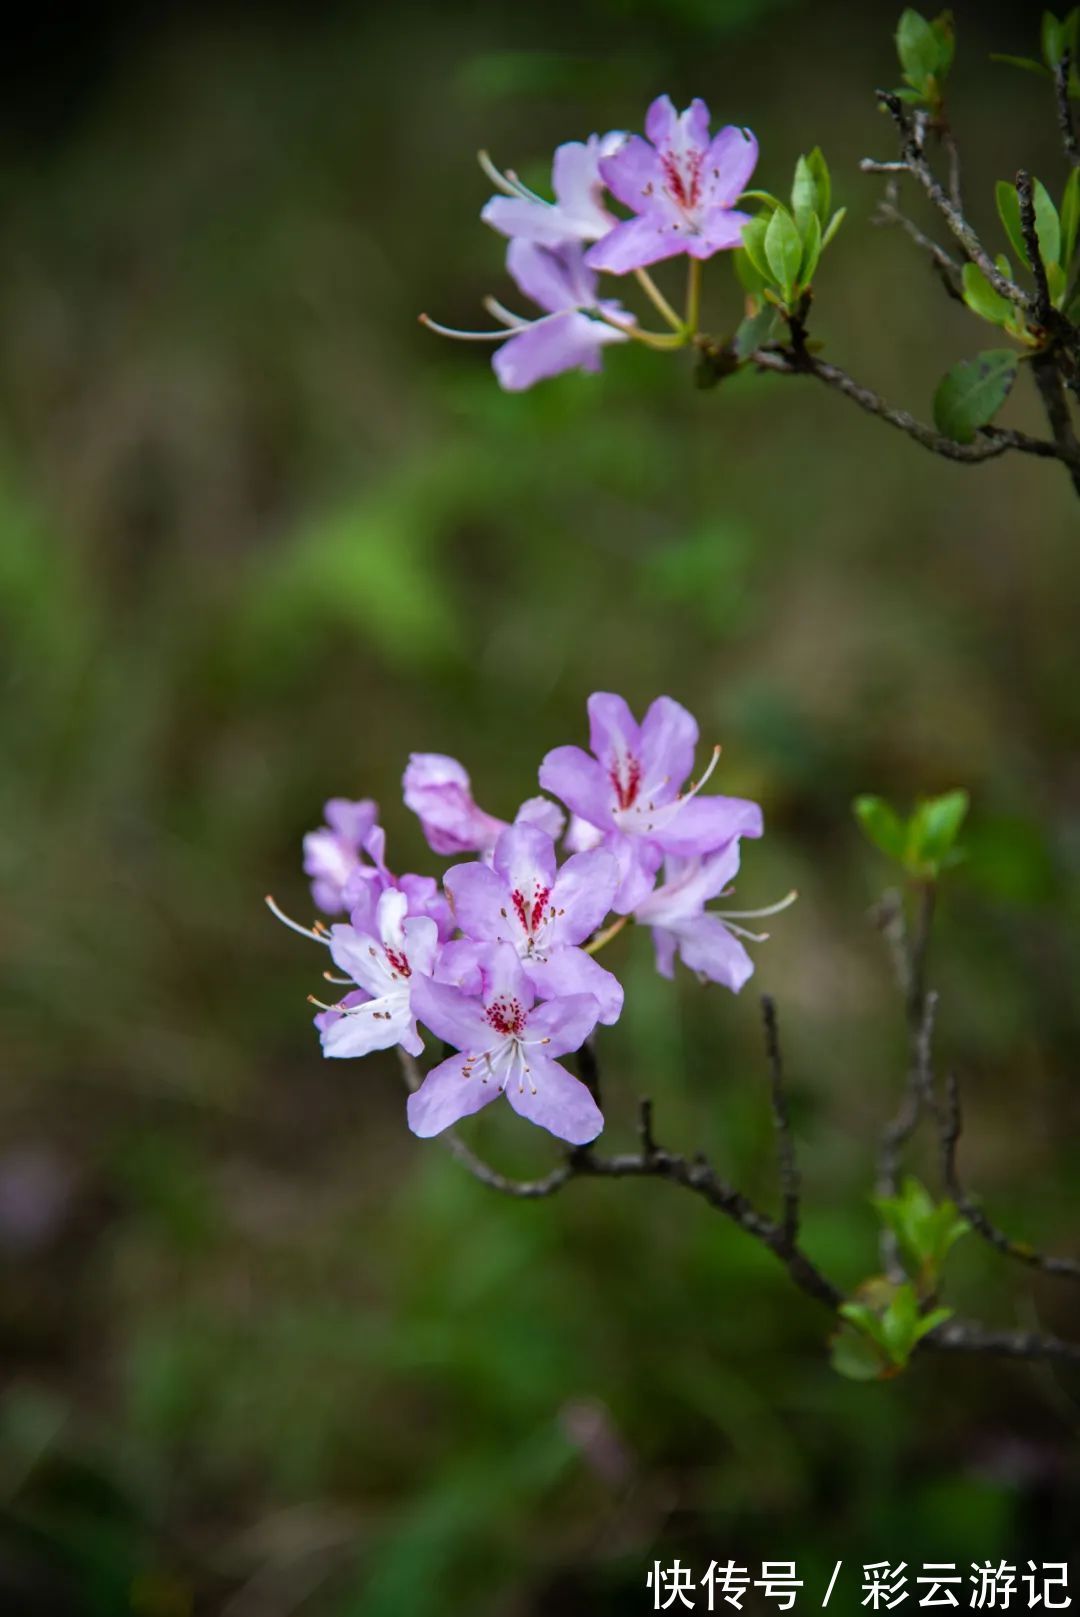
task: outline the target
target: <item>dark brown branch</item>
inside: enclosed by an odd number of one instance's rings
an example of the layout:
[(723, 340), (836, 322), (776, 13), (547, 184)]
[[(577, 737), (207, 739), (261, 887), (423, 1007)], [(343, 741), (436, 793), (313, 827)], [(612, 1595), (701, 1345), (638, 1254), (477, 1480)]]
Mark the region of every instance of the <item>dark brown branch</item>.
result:
[(1032, 269), (1036, 290), (1032, 312), (1038, 325), (1046, 328), (1052, 317), (1053, 307), (1038, 232), (1035, 210), (1033, 182), (1029, 172), (1021, 169), (1016, 174), (1016, 188), (1019, 205), (1021, 231), (1029, 263)]
[(1061, 459), (1069, 470), (1074, 489), (1080, 495), (1080, 444), (1073, 423), (1062, 373), (1053, 354), (1046, 352), (1035, 355), (1031, 362), (1032, 373)]
[(769, 1066), (771, 1110), (776, 1137), (777, 1155), (783, 1203), (783, 1231), (789, 1247), (793, 1251), (797, 1243), (800, 1223), (801, 1176), (799, 1172), (787, 1100), (775, 1002), (771, 996), (763, 995), (761, 999), (766, 1051)]
[(1059, 128), (1066, 158), (1072, 167), (1080, 167), (1080, 146), (1077, 139), (1070, 94), (1071, 53), (1066, 49), (1055, 73), (1055, 93)]
[(945, 458), (961, 464), (978, 464), (1012, 451), (1034, 455), (1042, 458), (1063, 459), (1062, 452), (1054, 442), (1035, 438), (1018, 431), (988, 427), (979, 432), (972, 443), (961, 443), (938, 432), (907, 412), (890, 406), (874, 391), (859, 383), (838, 367), (809, 354), (800, 360), (790, 349), (760, 349), (753, 354), (752, 361), (757, 367), (781, 375), (813, 377), (846, 396), (865, 411), (903, 432), (921, 446)]
[(1058, 1257), (1042, 1253), (1030, 1244), (1014, 1240), (989, 1220), (977, 1202), (973, 1200), (962, 1183), (957, 1160), (959, 1140), (962, 1132), (962, 1114), (958, 1081), (954, 1073), (949, 1073), (946, 1082), (945, 1103), (940, 1116), (940, 1137), (943, 1179), (948, 1193), (976, 1232), (999, 1252), (1034, 1269), (1050, 1275), (1080, 1280), (1080, 1260)]

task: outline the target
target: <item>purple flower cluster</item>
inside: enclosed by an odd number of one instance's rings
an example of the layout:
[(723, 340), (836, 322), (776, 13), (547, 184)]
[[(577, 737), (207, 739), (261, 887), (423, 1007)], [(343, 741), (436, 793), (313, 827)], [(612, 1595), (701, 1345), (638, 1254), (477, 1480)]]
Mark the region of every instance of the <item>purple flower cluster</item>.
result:
[[(635, 319), (620, 303), (599, 298), (597, 272), (642, 275), (648, 265), (683, 254), (699, 261), (739, 245), (749, 216), (734, 208), (756, 166), (758, 147), (750, 131), (731, 125), (710, 138), (708, 107), (698, 98), (680, 114), (666, 94), (652, 102), (645, 119), (646, 137), (618, 132), (561, 145), (555, 152), (552, 170), (553, 202), (536, 195), (512, 173), (501, 174), (482, 156), (483, 166), (502, 194), (488, 200), (481, 218), (509, 240), (506, 268), (520, 291), (543, 311), (539, 318), (525, 319), (490, 298), (485, 304), (503, 329), (487, 333), (459, 332), (422, 317), (431, 328), (452, 337), (500, 342), (492, 363), (502, 387), (515, 392), (570, 369), (599, 370), (602, 347), (638, 337), (657, 347), (672, 340), (639, 331)], [(608, 197), (630, 213), (618, 216), (608, 205)]]
[(622, 697), (600, 692), (589, 698), (589, 751), (565, 745), (546, 754), (538, 783), (570, 811), (570, 818), (546, 795), (528, 799), (508, 824), (478, 807), (462, 764), (441, 754), (414, 754), (404, 774), (404, 803), (417, 814), (431, 850), (443, 856), (477, 855), (446, 870), (442, 878), (390, 872), (374, 802), (333, 799), (326, 806), (326, 825), (304, 838), (304, 866), (317, 907), (348, 920), (300, 927), (267, 900), (286, 925), (326, 947), (336, 971), (324, 974), (346, 992), (335, 1003), (320, 1003), (316, 1023), (326, 1056), (353, 1057), (399, 1045), (412, 1057), (424, 1051), (418, 1023), (457, 1052), (433, 1068), (408, 1103), (408, 1124), (421, 1137), (434, 1135), (504, 1093), (515, 1111), (573, 1144), (588, 1143), (604, 1123), (592, 1093), (555, 1059), (578, 1050), (598, 1025), (617, 1022), (623, 1007), (623, 985), (594, 958), (598, 949), (631, 919), (652, 929), (658, 971), (672, 978), (676, 954), (701, 978), (738, 990), (754, 970), (740, 937), (754, 938), (736, 923), (748, 913), (705, 909), (709, 901), (727, 894), (738, 869), (740, 840), (762, 834), (761, 810), (748, 800), (702, 794), (720, 749), (699, 781), (688, 785), (698, 739), (698, 725), (685, 709), (667, 696), (654, 701), (639, 726)]

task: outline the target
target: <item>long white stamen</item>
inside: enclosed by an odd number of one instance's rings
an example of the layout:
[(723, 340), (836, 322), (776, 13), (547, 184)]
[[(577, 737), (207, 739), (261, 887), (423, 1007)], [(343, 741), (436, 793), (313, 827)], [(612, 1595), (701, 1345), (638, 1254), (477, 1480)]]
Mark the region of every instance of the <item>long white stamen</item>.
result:
[(494, 332), (471, 332), (446, 326), (432, 319), (424, 312), (418, 316), (419, 323), (440, 335), (456, 340), (476, 342), (499, 342), (511, 335), (511, 331), (505, 330)]
[(737, 924), (730, 922), (722, 912), (706, 912), (707, 914), (715, 913), (731, 933), (757, 943), (767, 941), (770, 935), (768, 933), (756, 934)]
[(716, 912), (723, 920), (736, 919), (750, 919), (767, 917), (779, 913), (789, 907), (797, 900), (799, 896), (797, 890), (791, 890), (784, 898), (770, 906), (746, 911), (720, 911)]
[(306, 928), (291, 919), (283, 912), (270, 895), (265, 895), (265, 902), (272, 913), (278, 920), (297, 933), (329, 947), (329, 937), (311, 928)]
[(506, 180), (515, 187), (519, 195), (530, 201), (536, 202), (548, 207), (554, 206), (550, 202), (528, 187), (514, 170), (506, 170), (505, 175)]
[(477, 160), (482, 170), (496, 188), (504, 194), (517, 199), (532, 200), (542, 200), (529, 191), (517, 178), (509, 173), (504, 174), (495, 166), (486, 150), (481, 149), (477, 154)]
[(483, 299), (483, 305), (486, 310), (509, 327), (517, 329), (523, 328), (532, 323), (524, 317), (514, 314), (495, 298), (489, 295)]

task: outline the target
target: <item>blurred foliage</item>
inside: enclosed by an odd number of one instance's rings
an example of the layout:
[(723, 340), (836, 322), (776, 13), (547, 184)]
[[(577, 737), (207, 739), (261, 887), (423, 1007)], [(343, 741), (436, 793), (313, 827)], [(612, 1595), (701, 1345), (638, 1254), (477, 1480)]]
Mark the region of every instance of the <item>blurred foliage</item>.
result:
[[(747, 853), (738, 896), (747, 908), (799, 887), (740, 999), (658, 979), (644, 938), (614, 946), (629, 1009), (601, 1047), (612, 1140), (630, 1138), (636, 1095), (651, 1092), (663, 1141), (713, 1153), (733, 1179), (769, 1204), (776, 1191), (755, 989), (778, 995), (806, 1182), (808, 1247), (850, 1287), (875, 1264), (871, 1153), (905, 1072), (903, 1016), (867, 912), (883, 874), (847, 807), (869, 785), (893, 803), (967, 784), (975, 806), (932, 949), (943, 1062), (960, 1063), (970, 1097), (964, 1172), (1018, 1236), (1057, 1246), (1077, 1229), (1077, 882), (1075, 612), (1080, 560), (1067, 481), (1037, 463), (947, 467), (808, 385), (746, 376), (697, 393), (682, 362), (620, 351), (601, 378), (570, 377), (519, 399), (500, 396), (480, 350), (441, 345), (414, 322), (420, 308), (464, 324), (501, 279), (499, 242), (475, 220), (486, 191), (471, 156), (483, 144), (539, 183), (556, 140), (635, 123), (653, 93), (698, 94), (760, 135), (762, 186), (785, 187), (799, 151), (829, 150), (833, 204), (850, 210), (816, 283), (814, 325), (840, 360), (925, 414), (943, 353), (961, 352), (967, 321), (895, 237), (868, 229), (876, 192), (856, 161), (883, 138), (869, 91), (892, 71), (895, 12), (876, 6), (606, 0), (515, 9), (486, 0), (473, 7), (178, 12), (98, 40), (70, 102), (37, 58), (51, 119), (25, 90), (8, 103), (0, 375), (0, 1017), (2, 1021), (0, 1587), (19, 1614), (566, 1613), (636, 1610), (653, 1557), (797, 1557), (809, 1588), (825, 1587), (834, 1559), (1067, 1555), (1079, 1499), (1073, 1392), (1048, 1374), (927, 1359), (897, 1380), (861, 1388), (830, 1373), (827, 1320), (737, 1231), (664, 1185), (578, 1185), (546, 1204), (504, 1205), (407, 1132), (393, 1061), (323, 1065), (306, 1018), (318, 966), (261, 908), (266, 888), (303, 914), (298, 841), (332, 793), (379, 796), (398, 866), (432, 864), (397, 795), (411, 748), (458, 754), (493, 812), (513, 811), (547, 747), (582, 737), (589, 690), (678, 696), (724, 746), (719, 788), (763, 800), (769, 835)], [(1031, 17), (1022, 6), (960, 15), (949, 105), (984, 188), (1022, 159), (1060, 187), (1043, 82), (1015, 74), (1012, 123), (990, 99), (990, 44), (1024, 50)], [(1075, 1303), (966, 1240), (949, 1260), (949, 1306), (1078, 1332)], [(549, 1162), (548, 1143), (487, 1116), (469, 1131), (508, 1169)], [(734, 330), (743, 296), (727, 264), (705, 278), (714, 326)]]

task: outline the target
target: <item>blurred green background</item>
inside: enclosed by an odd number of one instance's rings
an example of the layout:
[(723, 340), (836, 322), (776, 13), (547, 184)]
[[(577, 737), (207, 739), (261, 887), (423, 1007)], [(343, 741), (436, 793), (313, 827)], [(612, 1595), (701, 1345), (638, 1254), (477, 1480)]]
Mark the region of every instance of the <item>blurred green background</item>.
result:
[[(263, 892), (307, 914), (298, 843), (333, 793), (378, 798), (397, 868), (436, 868), (398, 794), (410, 749), (461, 756), (486, 808), (510, 815), (551, 745), (584, 739), (584, 700), (593, 688), (682, 699), (724, 749), (718, 788), (762, 800), (769, 834), (746, 852), (738, 899), (747, 908), (799, 887), (741, 997), (655, 977), (647, 938), (623, 936), (609, 960), (628, 985), (625, 1016), (601, 1041), (611, 1144), (630, 1141), (636, 1095), (652, 1093), (664, 1143), (706, 1151), (767, 1205), (775, 1190), (756, 993), (778, 996), (806, 1183), (807, 1246), (848, 1287), (876, 1268), (872, 1152), (903, 1081), (904, 1033), (883, 947), (866, 914), (889, 874), (850, 820), (852, 795), (971, 788), (970, 862), (949, 882), (930, 972), (942, 992), (939, 1057), (963, 1074), (968, 1177), (1016, 1234), (1074, 1251), (1078, 1230), (1078, 540), (1075, 500), (1060, 468), (1012, 459), (973, 469), (943, 464), (812, 384), (748, 377), (701, 394), (684, 359), (609, 350), (606, 373), (501, 396), (483, 349), (445, 344), (416, 326), (417, 311), (476, 326), (483, 293), (507, 294), (500, 242), (475, 217), (489, 190), (472, 157), (479, 145), (541, 185), (556, 141), (638, 124), (652, 95), (705, 96), (719, 119), (753, 125), (762, 145), (758, 184), (784, 191), (797, 153), (821, 142), (849, 217), (820, 275), (814, 323), (836, 360), (923, 416), (944, 368), (998, 339), (942, 292), (906, 242), (869, 224), (879, 187), (856, 163), (892, 147), (871, 90), (897, 81), (890, 6), (767, 0), (455, 0), (393, 7), (132, 7), (29, 20), (4, 69), (0, 307), (0, 1275), (0, 1592), (15, 1613), (369, 1617), (646, 1611), (652, 1562), (795, 1558), (816, 1608), (836, 1558), (846, 1561), (830, 1610), (859, 1610), (859, 1561), (1067, 1557), (1080, 1515), (1076, 1374), (928, 1356), (887, 1386), (842, 1382), (827, 1365), (828, 1318), (725, 1221), (661, 1183), (579, 1184), (547, 1204), (503, 1203), (407, 1131), (395, 1061), (324, 1063), (307, 1018), (322, 961), (265, 914)], [(1025, 162), (1058, 191), (1063, 175), (1045, 84), (987, 59), (1033, 48), (1037, 17), (1021, 3), (960, 7), (954, 109), (973, 219), (993, 237), (992, 183)], [(1080, 1332), (1080, 1309), (1059, 1281), (1032, 1282), (968, 1239), (950, 1261), (952, 1303), (989, 1321)], [(469, 1135), (510, 1170), (542, 1169), (554, 1150), (507, 1113), (470, 1124)], [(729, 264), (705, 278), (710, 326), (730, 331), (740, 306)], [(1043, 431), (1020, 386), (1003, 419)]]

